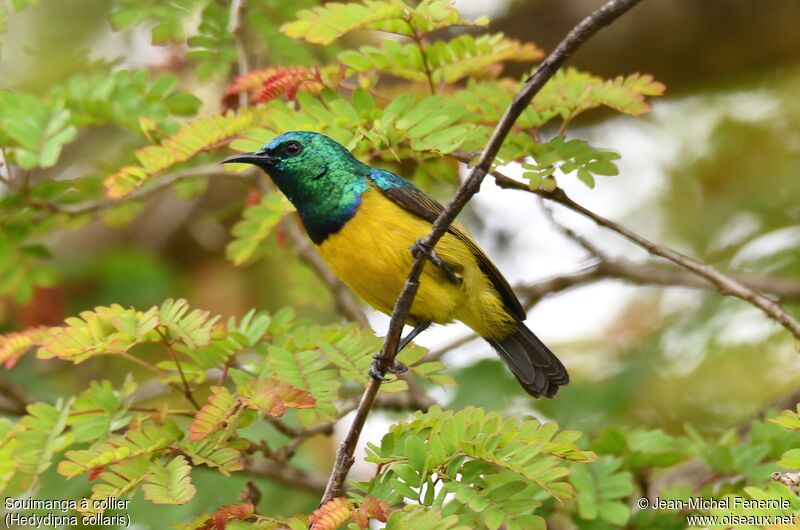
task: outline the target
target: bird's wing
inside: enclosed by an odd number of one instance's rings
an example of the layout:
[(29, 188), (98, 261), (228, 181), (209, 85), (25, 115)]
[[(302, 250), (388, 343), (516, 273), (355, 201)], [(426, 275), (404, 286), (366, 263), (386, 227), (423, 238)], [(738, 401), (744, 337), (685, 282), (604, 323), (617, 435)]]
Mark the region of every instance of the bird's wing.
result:
[[(433, 223), (444, 209), (442, 205), (409, 182), (396, 174), (385, 170), (375, 170), (368, 176), (372, 183), (386, 196), (406, 210), (428, 221)], [(487, 276), (501, 297), (507, 309), (515, 316), (521, 320), (525, 320), (526, 316), (525, 311), (508, 282), (493, 263), (467, 233), (458, 226), (450, 225), (448, 232), (464, 242), (478, 262), (480, 268)]]

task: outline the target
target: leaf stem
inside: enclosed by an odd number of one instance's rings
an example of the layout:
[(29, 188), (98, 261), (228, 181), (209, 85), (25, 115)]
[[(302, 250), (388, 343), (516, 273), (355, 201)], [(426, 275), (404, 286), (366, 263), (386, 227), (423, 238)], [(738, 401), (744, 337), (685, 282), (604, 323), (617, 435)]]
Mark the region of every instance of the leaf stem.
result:
[(425, 46), (423, 40), (424, 35), (421, 34), (409, 19), (405, 19), (405, 20), (412, 32), (411, 38), (416, 44), (420, 52), (423, 66), (427, 79), (430, 91), (432, 95), (436, 95), (436, 90), (432, 71), (428, 59)]
[(172, 343), (160, 329), (157, 329), (158, 333), (162, 338), (165, 346), (170, 353), (176, 365), (176, 367), (183, 385), (183, 392), (188, 401), (198, 410), (201, 408), (197, 401), (195, 399), (192, 393), (185, 375), (177, 353), (173, 347)]

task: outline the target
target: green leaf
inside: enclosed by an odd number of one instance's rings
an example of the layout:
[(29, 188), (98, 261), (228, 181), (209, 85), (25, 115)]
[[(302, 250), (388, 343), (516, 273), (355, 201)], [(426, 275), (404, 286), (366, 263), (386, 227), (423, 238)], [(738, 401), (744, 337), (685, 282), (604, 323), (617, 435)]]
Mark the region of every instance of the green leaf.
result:
[(237, 266), (246, 262), (252, 258), (264, 241), (270, 234), (275, 226), (283, 219), (284, 215), (294, 209), (281, 193), (271, 193), (263, 196), (259, 204), (245, 209), (243, 213), (243, 219), (234, 226), (232, 231), (233, 239), (226, 248), (226, 256)]
[(76, 442), (92, 442), (105, 439), (114, 431), (125, 427), (133, 420), (133, 415), (128, 413), (127, 399), (138, 388), (130, 375), (119, 391), (115, 390), (109, 381), (92, 381), (89, 388), (76, 398), (73, 404), (73, 414), (68, 418), (68, 423), (71, 427)]
[(31, 169), (35, 167), (51, 167), (55, 165), (60, 155), (63, 145), (71, 142), (77, 137), (77, 130), (70, 122), (71, 114), (69, 110), (65, 109), (63, 101), (58, 101), (48, 104), (32, 96), (18, 92), (4, 90), (0, 92), (0, 135), (5, 135), (11, 140), (13, 160), (23, 169)]
[(570, 481), (575, 486), (577, 494), (578, 513), (581, 518), (587, 520), (601, 519), (616, 525), (625, 525), (632, 514), (626, 498), (633, 492), (633, 477), (629, 471), (618, 471), (622, 463), (621, 459), (607, 456), (603, 456), (595, 462), (572, 466)]
[(186, 40), (191, 49), (186, 53), (186, 57), (197, 65), (195, 71), (200, 80), (215, 76), (223, 77), (229, 74), (231, 64), (235, 64), (237, 59), (234, 36), (228, 29), (230, 7), (224, 3), (216, 2), (207, 2), (202, 12), (200, 24), (198, 28), (198, 34)]
[(423, 59), (419, 47), (413, 43), (403, 45), (393, 40), (384, 40), (381, 48), (366, 45), (357, 51), (349, 50), (340, 53), (338, 60), (356, 72), (380, 71), (400, 78), (421, 82), (427, 80), (429, 70), (434, 83), (454, 83), (466, 77), (494, 77), (499, 73), (503, 63), (516, 61), (521, 62), (537, 61), (543, 57), (543, 52), (533, 44), (523, 44), (515, 40), (506, 38), (503, 34), (489, 34), (478, 36), (463, 34), (449, 41), (437, 40), (425, 48), (425, 62)]
[(178, 455), (165, 465), (159, 461), (153, 462), (150, 472), (142, 489), (145, 498), (156, 504), (185, 504), (193, 498), (196, 492), (196, 488), (191, 482), (191, 467), (182, 455)]
[(465, 26), (476, 25), (486, 25), (488, 21), (480, 19), (472, 23), (461, 18), (448, 0), (423, 0), (414, 8), (399, 0), (387, 1), (364, 0), (358, 3), (327, 3), (323, 6), (299, 11), (296, 16), (298, 20), (285, 24), (280, 30), (291, 38), (302, 38), (310, 42), (320, 44), (329, 44), (348, 32), (361, 29), (370, 29), (410, 36), (416, 33), (423, 34), (439, 28), (455, 25)]
[(778, 465), (795, 470), (800, 470), (800, 449), (791, 449), (783, 454), (782, 458), (778, 461)]
[(236, 113), (232, 112), (222, 115), (217, 115), (200, 118), (183, 125), (177, 133), (157, 145), (147, 146), (137, 151), (136, 155), (139, 165), (125, 166), (105, 179), (104, 183), (109, 197), (118, 198), (125, 197), (145, 184), (155, 174), (181, 162), (188, 160), (202, 151), (211, 149), (220, 143), (252, 127), (256, 111), (241, 110)]
[(424, 507), (417, 505), (410, 505), (401, 510), (394, 510), (387, 521), (386, 530), (430, 529), (443, 530), (471, 530), (472, 527), (460, 524), (459, 516), (455, 515), (444, 516), (441, 509), (437, 507)]
[(198, 441), (203, 439), (214, 433), (227, 427), (228, 422), (235, 413), (238, 405), (231, 393), (224, 387), (211, 387), (212, 393), (208, 400), (195, 415), (195, 416), (189, 427), (189, 440), (194, 441)]
[(770, 421), (788, 429), (795, 430), (800, 430), (800, 407), (799, 405), (797, 411), (785, 410), (781, 411), (777, 417), (768, 421)]
[(109, 307), (98, 307), (93, 311), (80, 312), (80, 318), (72, 317), (65, 320), (66, 326), (59, 328), (54, 328), (49, 342), (39, 349), (37, 356), (42, 359), (57, 358), (71, 361), (77, 364), (95, 355), (125, 353), (136, 344), (153, 339), (153, 331), (158, 323), (155, 307), (146, 312), (127, 309), (115, 304)]
[(212, 436), (196, 442), (184, 442), (180, 444), (180, 448), (185, 454), (191, 458), (194, 465), (206, 465), (213, 468), (217, 468), (220, 473), (227, 476), (234, 472), (243, 469), (242, 456), (240, 452), (237, 448), (222, 442), (225, 433), (219, 436)]
[(40, 474), (50, 467), (55, 452), (63, 450), (72, 441), (68, 435), (62, 435), (67, 423), (71, 402), (64, 403), (60, 398), (55, 406), (44, 403), (35, 403), (27, 407), (27, 415), (20, 420), (20, 428), (15, 437), (19, 444), (14, 454), (17, 468), (21, 471), (35, 476)]
[[(151, 141), (153, 136), (162, 136), (173, 123), (168, 119), (170, 115), (187, 116), (195, 114), (199, 108), (200, 103), (198, 99), (186, 92), (176, 92), (177, 78), (172, 75), (153, 76), (146, 70), (133, 70), (119, 69), (110, 74), (105, 73), (91, 75), (79, 74), (72, 76), (62, 84), (54, 86), (51, 91), (51, 100), (64, 100), (66, 107), (72, 112), (72, 123), (79, 125), (116, 125), (146, 137)], [(149, 124), (149, 128), (142, 125)]]
[(146, 24), (152, 27), (152, 44), (160, 45), (183, 40), (184, 34), (183, 28), (185, 21), (193, 16), (199, 6), (205, 3), (200, 0), (172, 0), (168, 2), (142, 2), (138, 0), (119, 0), (114, 4), (116, 9), (111, 15), (111, 25), (114, 31), (119, 31), (138, 24)]
[[(374, 495), (384, 491), (384, 484), (391, 483), (391, 490), (382, 494), (387, 501), (399, 495), (418, 503), (422, 498), (427, 504), (444, 504), (444, 515), (457, 514), (475, 528), (497, 528), (504, 524), (511, 528), (541, 527), (542, 522), (533, 514), (547, 496), (562, 501), (572, 498), (572, 488), (565, 480), (568, 474), (565, 461), (583, 462), (593, 460), (596, 456), (575, 447), (576, 433), (560, 432), (554, 424), (543, 424), (532, 420), (520, 424), (497, 413), (486, 414), (483, 410), (471, 407), (455, 412), (433, 407), (426, 413), (417, 413), (407, 422), (394, 425), (382, 439), (379, 446), (368, 445), (367, 460), (379, 466), (379, 474), (364, 487)], [(442, 488), (438, 495), (430, 491), (433, 475)]]
[(160, 425), (148, 422), (133, 430), (129, 431), (123, 435), (116, 435), (105, 441), (96, 443), (86, 450), (69, 451), (65, 454), (66, 458), (58, 464), (58, 473), (66, 477), (71, 478), (100, 466), (105, 466), (126, 460), (143, 456), (150, 458), (168, 447), (182, 436), (183, 432), (178, 426), (171, 422)]
[(582, 112), (601, 106), (606, 106), (623, 113), (636, 116), (646, 113), (652, 108), (645, 97), (662, 95), (665, 89), (664, 85), (656, 81), (651, 75), (633, 74), (627, 77), (618, 77), (609, 81), (570, 67), (556, 73), (535, 97), (532, 104), (536, 111), (544, 115), (559, 116), (569, 121)]
[(91, 498), (105, 500), (110, 497), (117, 498), (121, 497), (133, 491), (145, 478), (150, 473), (151, 467), (151, 462), (149, 456), (141, 456), (124, 460), (104, 467), (102, 472), (98, 476), (99, 483), (92, 488), (93, 494)]
[(168, 299), (161, 306), (159, 311), (161, 324), (167, 328), (167, 339), (182, 341), (188, 348), (196, 348), (209, 345), (211, 340), (211, 331), (219, 317), (210, 317), (209, 312), (198, 309), (190, 310), (187, 300), (182, 299), (176, 300)]
[(319, 349), (315, 349), (316, 339), (321, 331), (319, 328), (310, 328), (299, 326), (294, 328), (288, 333), (275, 337), (273, 344), (267, 348), (266, 365), (260, 376), (273, 376), (299, 389), (309, 392), (316, 401), (316, 407), (298, 411), (298, 417), (305, 426), (320, 421), (337, 421), (338, 411), (334, 403), (341, 385), (337, 370), (333, 369)]
[(529, 180), (531, 189), (550, 187), (555, 186), (553, 175), (557, 169), (566, 174), (576, 172), (578, 178), (591, 188), (595, 186), (594, 175), (612, 176), (618, 174), (617, 166), (612, 162), (620, 158), (616, 152), (595, 149), (583, 140), (574, 139), (566, 141), (563, 136), (556, 136), (546, 143), (535, 145), (532, 154), (535, 164), (523, 163), (523, 177)]

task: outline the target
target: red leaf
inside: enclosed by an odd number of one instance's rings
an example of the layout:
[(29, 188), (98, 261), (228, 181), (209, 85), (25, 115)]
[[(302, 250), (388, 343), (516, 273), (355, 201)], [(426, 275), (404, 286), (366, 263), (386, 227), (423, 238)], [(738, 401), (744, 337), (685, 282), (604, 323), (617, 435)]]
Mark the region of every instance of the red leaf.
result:
[(237, 99), (240, 93), (244, 92), (248, 93), (248, 97), (251, 102), (256, 102), (261, 91), (265, 80), (275, 75), (277, 68), (269, 67), (250, 71), (246, 75), (238, 76), (228, 88), (222, 99), (221, 104), (223, 110), (227, 110), (236, 106)]
[(0, 364), (2, 364), (8, 369), (12, 368), (19, 359), (27, 352), (35, 347), (44, 345), (49, 339), (53, 328), (47, 327), (33, 327), (20, 332), (11, 332), (0, 335)]
[(248, 187), (245, 203), (246, 207), (251, 207), (256, 205), (261, 202), (261, 192), (259, 188), (254, 186)]
[(316, 401), (310, 393), (274, 378), (255, 379), (240, 387), (239, 391), (242, 400), (248, 407), (260, 410), (272, 416), (283, 416), (288, 408), (311, 408), (316, 405)]
[(279, 69), (270, 77), (264, 80), (263, 87), (257, 101), (262, 103), (270, 101), (286, 94), (287, 99), (292, 100), (295, 98), (297, 92), (301, 87), (311, 92), (321, 90), (324, 86), (318, 68), (308, 69), (304, 67), (290, 67)]
[(225, 530), (228, 522), (234, 519), (245, 520), (254, 514), (255, 508), (253, 504), (249, 503), (241, 503), (239, 504), (232, 504), (221, 506), (211, 517), (211, 519), (204, 524), (201, 530)]
[(88, 475), (88, 480), (91, 481), (95, 480), (105, 469), (105, 465), (101, 465), (96, 467), (89, 470)]
[(390, 506), (386, 501), (380, 500), (370, 496), (366, 496), (363, 501), (353, 513), (353, 521), (363, 530), (369, 529), (369, 520), (373, 518), (381, 522), (386, 522), (390, 513)]
[(334, 530), (350, 518), (353, 511), (353, 507), (347, 499), (342, 497), (338, 497), (329, 501), (313, 512), (310, 517), (309, 520), (311, 530)]
[(227, 424), (228, 420), (236, 411), (238, 405), (236, 401), (229, 391), (224, 387), (212, 387), (212, 394), (207, 401), (196, 414), (189, 427), (189, 439), (192, 441), (198, 441), (205, 438), (214, 432), (222, 428)]
[(391, 512), (391, 510), (388, 502), (374, 498), (368, 495), (364, 499), (360, 507), (365, 507), (369, 516), (382, 522), (386, 522)]

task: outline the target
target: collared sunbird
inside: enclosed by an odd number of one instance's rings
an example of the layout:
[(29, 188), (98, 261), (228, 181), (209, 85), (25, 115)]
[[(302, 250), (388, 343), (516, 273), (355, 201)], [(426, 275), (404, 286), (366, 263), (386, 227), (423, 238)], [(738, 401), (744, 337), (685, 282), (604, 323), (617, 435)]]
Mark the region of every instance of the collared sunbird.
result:
[[(282, 134), (256, 152), (233, 155), (222, 161), (253, 164), (264, 170), (294, 205), (310, 238), (334, 273), (367, 303), (385, 314), (391, 314), (412, 264), (412, 250), (422, 250), (418, 242), (427, 234), (443, 207), (410, 182), (390, 171), (374, 168), (357, 160), (349, 150), (325, 135), (301, 130)], [(426, 252), (430, 260), (423, 269), (417, 294), (411, 307), (408, 322), (416, 327), (401, 342), (401, 348), (432, 323), (445, 324), (456, 320), (463, 322), (489, 343), (506, 363), (526, 392), (535, 397), (553, 397), (561, 386), (569, 382), (568, 374), (562, 363), (523, 323), (526, 313), (507, 281), (460, 223), (454, 223), (433, 250)]]

